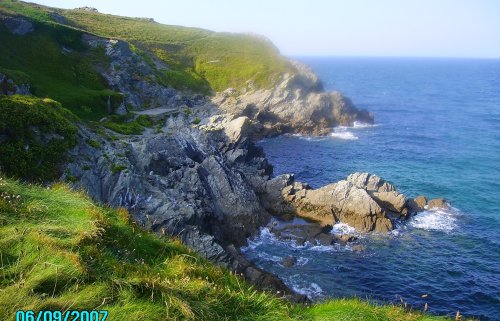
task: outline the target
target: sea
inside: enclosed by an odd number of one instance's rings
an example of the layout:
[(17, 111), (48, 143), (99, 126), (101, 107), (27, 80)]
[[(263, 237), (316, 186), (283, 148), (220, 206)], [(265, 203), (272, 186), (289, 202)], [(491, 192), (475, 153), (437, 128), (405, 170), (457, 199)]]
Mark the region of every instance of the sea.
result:
[[(274, 167), (274, 175), (294, 172), (296, 180), (308, 183), (314, 188), (340, 180), (357, 171), (374, 173), (392, 183), (410, 198), (425, 194), (428, 198), (444, 197), (452, 204), (451, 209), (425, 211), (402, 223), (392, 233), (363, 235), (344, 224), (335, 225), (332, 233), (350, 232), (358, 235), (359, 241), (349, 245), (321, 246), (313, 244), (298, 245), (291, 241), (278, 240), (265, 228), (242, 249), (245, 255), (259, 266), (278, 275), (286, 284), (315, 301), (321, 301), (331, 298), (359, 298), (378, 303), (397, 304), (412, 310), (454, 317), (458, 314), (482, 320), (500, 320), (500, 60), (480, 59), (293, 57), (307, 65), (317, 73), (328, 91), (340, 91), (359, 108), (371, 111), (375, 117), (375, 125), (355, 123), (353, 127), (336, 127), (327, 137), (283, 136), (259, 141)], [(286, 256), (294, 256), (298, 261), (293, 267), (284, 267), (280, 262)]]

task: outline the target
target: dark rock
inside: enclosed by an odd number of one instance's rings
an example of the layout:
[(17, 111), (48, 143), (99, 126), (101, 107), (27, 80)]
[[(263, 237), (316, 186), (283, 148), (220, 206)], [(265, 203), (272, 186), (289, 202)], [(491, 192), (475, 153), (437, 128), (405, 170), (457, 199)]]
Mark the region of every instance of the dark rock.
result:
[(283, 281), (276, 276), (257, 267), (242, 256), (240, 252), (233, 246), (226, 247), (226, 251), (230, 256), (232, 258), (228, 265), (236, 273), (243, 276), (246, 279), (260, 288), (269, 291), (277, 296), (285, 298), (293, 302), (302, 303), (308, 303), (309, 299), (304, 295), (298, 294), (290, 290), (283, 282)]
[(287, 174), (277, 177), (265, 182), (262, 189), (259, 194), (261, 195), (262, 204), (267, 210), (276, 215), (281, 215), (293, 213), (296, 211), (285, 198), (282, 194), (282, 190), (293, 183), (294, 179), (293, 175)]
[(294, 266), (297, 262), (297, 259), (295, 257), (291, 256), (286, 256), (288, 257), (283, 258), (281, 262), (281, 264), (285, 267), (290, 267)]
[[(246, 262), (240, 254), (227, 251), (228, 247), (246, 245), (246, 239), (269, 221), (270, 215), (261, 205), (259, 198), (250, 182), (250, 175), (256, 176), (255, 180), (266, 180), (268, 173), (254, 168), (266, 168), (267, 162), (250, 141), (235, 145), (231, 148), (247, 150), (248, 162), (234, 163), (228, 160), (222, 152), (216, 148), (220, 138), (214, 133), (207, 133), (186, 125), (177, 131), (175, 136), (165, 133), (150, 135), (123, 137), (116, 141), (106, 141), (82, 126), (79, 129), (78, 145), (70, 153), (75, 162), (68, 164), (66, 174), (79, 178), (74, 187), (84, 189), (97, 201), (115, 206), (126, 207), (139, 225), (158, 233), (178, 236), (189, 246), (211, 261), (240, 271), (254, 284), (292, 298), (294, 294), (279, 279)], [(123, 165), (126, 170), (115, 172), (111, 170), (112, 163)], [(89, 140), (100, 141), (100, 148), (94, 148), (88, 145)], [(90, 163), (93, 167), (89, 170), (81, 170)]]
[(28, 84), (16, 84), (11, 78), (6, 75), (0, 73), (0, 95), (16, 95), (14, 94), (23, 95), (30, 95), (30, 85)]
[(357, 240), (357, 237), (352, 235), (347, 234), (343, 234), (341, 235), (335, 235), (335, 238), (339, 241), (343, 243), (345, 243), (352, 242)]
[(68, 24), (68, 20), (63, 16), (60, 14), (56, 12), (52, 12), (50, 15), (53, 21), (54, 21), (60, 24)]
[(357, 252), (361, 252), (365, 250), (366, 248), (367, 247), (361, 244), (355, 244), (357, 245), (352, 245), (352, 247), (351, 247), (353, 251)]
[(335, 237), (333, 234), (319, 233), (321, 234), (316, 235), (316, 237), (315, 237), (318, 244), (321, 245), (328, 246), (333, 244), (336, 238)]
[(7, 28), (10, 32), (16, 35), (25, 35), (34, 31), (34, 24), (29, 21), (23, 18), (19, 17), (3, 16), (5, 15), (0, 14), (0, 20)]

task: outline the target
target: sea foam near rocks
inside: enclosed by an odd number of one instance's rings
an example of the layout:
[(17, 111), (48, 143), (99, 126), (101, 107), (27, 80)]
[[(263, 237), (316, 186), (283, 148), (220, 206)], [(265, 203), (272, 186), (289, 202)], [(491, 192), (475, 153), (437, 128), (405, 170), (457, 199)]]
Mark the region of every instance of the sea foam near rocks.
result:
[(313, 282), (309, 283), (305, 283), (302, 276), (297, 274), (290, 277), (287, 283), (289, 283), (295, 292), (305, 295), (310, 299), (316, 299), (320, 298), (324, 296), (324, 292), (322, 288), (318, 284)]
[(336, 138), (344, 140), (357, 140), (360, 138), (356, 136), (351, 132), (349, 131), (339, 127), (340, 128), (335, 128), (333, 132), (331, 134), (330, 132), (330, 137)]
[(352, 130), (362, 129), (376, 127), (380, 125), (378, 124), (371, 124), (358, 121), (354, 121), (353, 126), (342, 126), (334, 127), (332, 132), (330, 133), (330, 137), (331, 137), (344, 140), (357, 140), (360, 138), (354, 134)]
[(337, 235), (340, 234), (350, 234), (352, 235), (356, 233), (356, 229), (347, 224), (343, 223), (337, 223), (335, 224), (334, 224), (330, 233)]
[(451, 207), (448, 208), (440, 208), (430, 209), (422, 212), (413, 217), (409, 224), (411, 227), (419, 229), (434, 231), (439, 231), (450, 232), (458, 228), (457, 217), (459, 213), (458, 209)]
[(381, 124), (371, 124), (358, 121), (354, 121), (353, 124), (352, 128), (356, 128), (354, 129), (361, 128), (366, 128), (377, 127)]

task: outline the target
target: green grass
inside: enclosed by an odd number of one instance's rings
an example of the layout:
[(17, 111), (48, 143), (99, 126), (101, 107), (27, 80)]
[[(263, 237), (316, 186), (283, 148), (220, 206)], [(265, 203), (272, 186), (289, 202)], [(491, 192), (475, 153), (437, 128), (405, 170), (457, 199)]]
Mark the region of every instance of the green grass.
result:
[(128, 135), (139, 135), (143, 133), (145, 127), (152, 127), (154, 124), (150, 116), (146, 115), (140, 115), (134, 118), (134, 114), (129, 114), (125, 115), (112, 115), (108, 117), (106, 121), (103, 122), (103, 126), (117, 133)]
[(59, 175), (59, 167), (65, 160), (64, 153), (76, 144), (76, 128), (72, 123), (76, 121), (76, 117), (58, 103), (50, 99), (42, 99), (26, 96), (0, 96), (0, 134), (3, 138), (0, 144), (0, 167), (5, 173), (25, 179), (34, 180), (50, 180)]
[(88, 145), (96, 149), (98, 149), (102, 148), (102, 147), (101, 143), (96, 140), (92, 139), (87, 139), (86, 142)]
[(340, 299), (329, 301), (315, 305), (305, 310), (305, 314), (313, 320), (357, 321), (389, 321), (393, 320), (404, 321), (411, 321), (415, 320), (424, 321), (451, 320), (448, 318), (425, 315), (417, 311), (416, 312), (406, 311), (404, 309), (390, 305), (379, 305), (356, 299)]
[(440, 318), (405, 312), (400, 308), (391, 306), (375, 306), (359, 300), (336, 300), (310, 307), (291, 304), (270, 294), (255, 290), (242, 279), (202, 259), (175, 239), (157, 236), (142, 230), (132, 222), (127, 211), (95, 205), (84, 193), (72, 191), (64, 184), (55, 184), (49, 189), (40, 186), (23, 184), (0, 176), (0, 320), (14, 320), (16, 310), (85, 309), (109, 310), (109, 320), (335, 320), (440, 320)]
[(250, 86), (257, 88), (268, 88), (274, 85), (283, 74), (294, 70), (290, 63), (280, 55), (278, 51), (269, 41), (253, 35), (243, 34), (217, 33), (202, 29), (160, 24), (152, 22), (147, 19), (123, 17), (80, 10), (63, 10), (44, 7), (36, 8), (32, 5), (20, 2), (7, 0), (0, 3), (0, 10), (21, 14), (46, 24), (54, 25), (50, 16), (50, 12), (57, 12), (65, 17), (73, 28), (83, 30), (100, 36), (125, 40), (131, 43), (134, 50), (152, 64), (151, 55), (168, 64), (169, 70), (158, 71), (156, 75), (159, 82), (176, 88), (202, 93), (208, 93), (210, 89), (216, 91), (221, 91), (231, 87), (239, 89), (244, 89)]
[(125, 165), (117, 164), (111, 164), (111, 170), (113, 174), (115, 174), (119, 173), (127, 168)]
[[(107, 62), (103, 50), (85, 48), (80, 40), (83, 32), (42, 20), (39, 16), (35, 21), (35, 31), (24, 36), (14, 35), (6, 29), (4, 25), (0, 23), (0, 43), (5, 44), (0, 47), (0, 73), (5, 73), (18, 83), (30, 83), (33, 94), (40, 97), (49, 97), (60, 102), (82, 119), (97, 120), (107, 114), (108, 98), (115, 105), (121, 102), (121, 96), (108, 88), (105, 82), (93, 67), (98, 62), (102, 64)], [(0, 2), (0, 13), (6, 11), (13, 3), (7, 2)], [(73, 51), (69, 53), (63, 53), (62, 46)], [(16, 8), (27, 8), (30, 6), (20, 6), (16, 4)]]

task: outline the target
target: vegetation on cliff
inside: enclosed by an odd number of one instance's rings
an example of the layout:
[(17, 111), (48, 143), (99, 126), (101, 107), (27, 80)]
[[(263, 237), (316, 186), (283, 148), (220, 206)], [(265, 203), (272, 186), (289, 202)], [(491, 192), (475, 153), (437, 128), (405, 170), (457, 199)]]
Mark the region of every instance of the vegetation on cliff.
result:
[[(97, 50), (91, 50), (84, 48), (80, 40), (82, 32), (56, 24), (36, 23), (36, 31), (22, 36), (13, 34), (0, 22), (0, 42), (4, 45), (0, 46), (0, 73), (4, 73), (18, 83), (29, 83), (33, 94), (40, 97), (48, 97), (60, 102), (80, 117), (84, 119), (98, 119), (107, 114), (107, 105), (110, 97), (118, 97), (118, 94), (109, 89), (99, 74), (92, 67), (95, 61), (106, 61), (105, 55)], [(0, 2), (0, 13), (5, 12), (5, 6), (10, 2)], [(66, 52), (62, 51), (62, 47), (66, 48)]]
[[(130, 42), (136, 50), (152, 63), (155, 58), (169, 65), (169, 69), (161, 72), (160, 77), (165, 84), (178, 88), (204, 93), (209, 89), (220, 91), (229, 87), (242, 88), (249, 86), (257, 88), (268, 88), (275, 84), (284, 73), (294, 69), (291, 65), (268, 40), (253, 35), (243, 34), (218, 33), (201, 29), (159, 24), (150, 19), (122, 17), (83, 10), (68, 10), (56, 9), (10, 0), (0, 2), (0, 12), (24, 16), (36, 22), (38, 27), (44, 29), (42, 34), (36, 33), (27, 41), (11, 36), (3, 41), (22, 41), (21, 47), (26, 46), (35, 41), (31, 46), (42, 45), (48, 49), (45, 53), (37, 51), (40, 55), (56, 55), (52, 60), (66, 60), (64, 64), (52, 70), (54, 72), (65, 67), (66, 72), (74, 71), (70, 66), (81, 66), (81, 71), (87, 71), (92, 74), (79, 76), (89, 80), (95, 76), (91, 71), (85, 67), (91, 57), (76, 55), (80, 61), (75, 61), (68, 57), (61, 57), (61, 51), (53, 47), (56, 42), (73, 49), (81, 45), (78, 40), (82, 31), (109, 38), (118, 39)], [(98, 95), (100, 82), (93, 78), (87, 89), (97, 91), (92, 94)], [(25, 59), (34, 57), (18, 57), (16, 60), (39, 64), (46, 61), (42, 59)], [(0, 58), (0, 66), (12, 65)], [(44, 72), (38, 76), (52, 74)], [(64, 103), (63, 99), (53, 97)], [(3, 51), (10, 51), (7, 47)], [(1, 34), (7, 34), (2, 30)], [(51, 67), (45, 64), (45, 68)]]
[(6, 174), (31, 180), (44, 180), (56, 178), (60, 174), (57, 167), (65, 161), (64, 153), (76, 144), (76, 127), (72, 124), (76, 117), (58, 103), (50, 99), (42, 99), (26, 96), (0, 96), (0, 169)]

